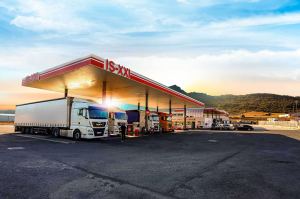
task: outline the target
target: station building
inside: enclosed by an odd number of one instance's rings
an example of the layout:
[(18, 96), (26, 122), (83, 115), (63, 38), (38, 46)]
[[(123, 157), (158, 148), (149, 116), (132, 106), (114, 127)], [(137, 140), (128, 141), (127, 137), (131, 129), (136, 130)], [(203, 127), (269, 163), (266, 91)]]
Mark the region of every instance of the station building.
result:
[(203, 128), (211, 128), (213, 123), (220, 122), (225, 123), (229, 123), (230, 121), (229, 117), (229, 113), (223, 110), (220, 110), (216, 108), (204, 108), (203, 114), (204, 124)]

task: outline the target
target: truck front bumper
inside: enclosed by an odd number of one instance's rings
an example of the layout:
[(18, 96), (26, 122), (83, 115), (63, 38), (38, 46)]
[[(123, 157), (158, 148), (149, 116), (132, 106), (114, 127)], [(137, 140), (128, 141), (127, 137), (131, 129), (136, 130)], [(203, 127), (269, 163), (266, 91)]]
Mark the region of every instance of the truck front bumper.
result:
[(108, 137), (108, 132), (107, 128), (91, 128), (87, 130), (87, 132), (82, 134), (81, 137), (85, 139), (90, 139), (99, 138)]

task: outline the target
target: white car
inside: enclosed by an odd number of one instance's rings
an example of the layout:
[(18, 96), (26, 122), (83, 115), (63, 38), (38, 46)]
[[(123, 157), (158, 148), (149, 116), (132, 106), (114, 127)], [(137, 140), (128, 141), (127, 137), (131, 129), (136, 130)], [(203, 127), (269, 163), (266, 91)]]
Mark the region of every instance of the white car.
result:
[(235, 128), (233, 124), (223, 124), (222, 127), (222, 129), (227, 130), (235, 130)]

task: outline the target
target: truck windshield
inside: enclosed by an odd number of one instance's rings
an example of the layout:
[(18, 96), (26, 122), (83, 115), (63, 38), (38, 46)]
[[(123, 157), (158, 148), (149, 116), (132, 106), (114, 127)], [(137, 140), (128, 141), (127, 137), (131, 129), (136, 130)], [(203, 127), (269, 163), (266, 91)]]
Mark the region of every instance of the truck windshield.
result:
[(89, 111), (89, 115), (90, 119), (108, 119), (108, 112), (106, 108), (91, 106), (89, 106), (88, 111)]
[(159, 116), (157, 115), (151, 115), (150, 118), (150, 120), (155, 121), (159, 121)]
[(139, 111), (126, 111), (126, 112), (128, 116), (128, 124), (132, 124), (134, 122), (140, 122), (140, 115)]
[(115, 119), (122, 120), (127, 120), (127, 116), (126, 113), (122, 112), (115, 112)]

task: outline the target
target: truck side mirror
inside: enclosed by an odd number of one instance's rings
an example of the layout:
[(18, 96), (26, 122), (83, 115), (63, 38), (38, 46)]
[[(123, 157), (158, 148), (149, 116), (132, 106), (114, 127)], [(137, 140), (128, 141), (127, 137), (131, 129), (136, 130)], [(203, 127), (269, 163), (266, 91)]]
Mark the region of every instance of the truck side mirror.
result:
[(86, 113), (88, 113), (87, 110), (88, 109), (83, 109), (83, 117), (85, 117), (85, 119), (88, 119), (88, 114)]

